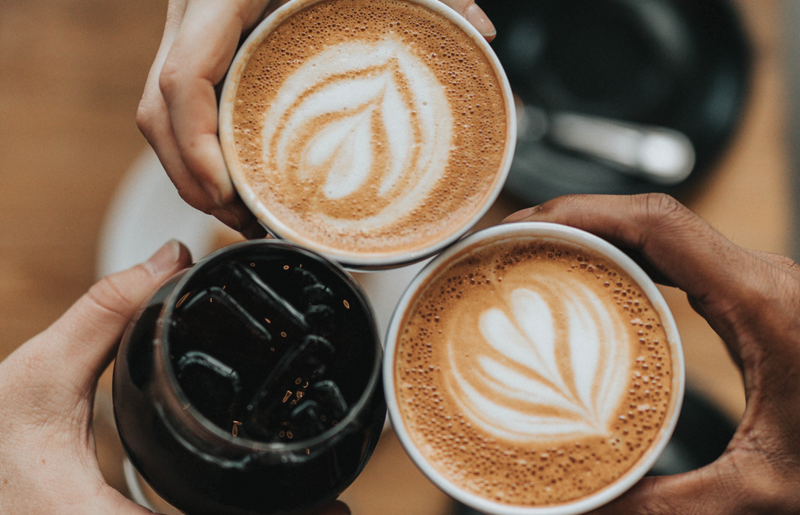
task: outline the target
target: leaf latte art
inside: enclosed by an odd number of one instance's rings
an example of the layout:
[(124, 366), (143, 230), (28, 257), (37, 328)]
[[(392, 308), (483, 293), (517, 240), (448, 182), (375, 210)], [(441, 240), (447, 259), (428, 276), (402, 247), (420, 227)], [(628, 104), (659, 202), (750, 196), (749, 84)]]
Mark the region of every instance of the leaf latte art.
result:
[[(392, 39), (387, 39), (380, 44), (345, 43), (329, 48), (305, 63), (284, 82), (266, 116), (264, 127), (264, 162), (279, 175), (311, 185), (311, 196), (325, 196), (319, 217), (326, 223), (342, 229), (372, 230), (386, 226), (424, 201), (443, 174), (450, 153), (452, 122), (448, 102), (442, 87), (429, 69), (406, 52), (400, 43)], [(348, 206), (354, 201), (362, 203), (366, 212), (353, 212)]]
[(236, 152), (231, 174), (246, 203), (264, 223), (278, 235), (347, 263), (373, 260), (379, 264), (403, 262), (409, 254), (429, 255), (436, 247), (458, 238), (483, 212), (502, 186), (513, 145), (513, 113), (507, 107), (502, 73), (472, 36), (448, 19), (422, 5), (402, 0), (302, 0), (306, 5), (279, 23), (260, 41), (244, 67), (235, 95), (232, 117), (233, 150), (223, 142), (225, 153)]
[[(576, 280), (567, 280), (560, 283), (556, 293), (542, 283), (512, 291), (504, 308), (490, 308), (479, 316), (480, 333), (485, 342), (482, 348), (475, 346), (470, 362), (458, 361), (456, 355), (465, 335), (454, 332), (449, 342), (449, 365), (452, 371), (451, 393), (460, 408), (487, 431), (511, 440), (526, 442), (538, 440), (545, 436), (562, 436), (586, 434), (606, 435), (627, 381), (626, 374), (629, 364), (624, 322), (618, 314), (610, 311), (592, 291)], [(560, 348), (556, 340), (565, 342), (565, 348)], [(557, 313), (563, 314), (563, 320), (558, 320)]]
[(395, 393), (403, 428), (427, 462), (457, 488), (490, 500), (512, 505), (533, 506), (560, 504), (585, 497), (616, 481), (645, 456), (675, 408), (672, 350), (657, 310), (635, 281), (618, 266), (593, 251), (570, 243), (519, 235), (471, 243), (440, 264), (422, 284), (408, 306), (399, 327), (393, 365)]

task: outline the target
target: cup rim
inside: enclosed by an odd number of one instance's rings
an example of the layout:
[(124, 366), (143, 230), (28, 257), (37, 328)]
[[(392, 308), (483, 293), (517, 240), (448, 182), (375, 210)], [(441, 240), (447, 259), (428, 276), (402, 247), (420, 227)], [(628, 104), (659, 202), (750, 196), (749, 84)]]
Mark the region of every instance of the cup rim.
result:
[[(286, 455), (310, 449), (346, 434), (368, 406), (372, 397), (380, 388), (381, 372), (383, 351), (372, 306), (362, 288), (340, 265), (314, 252), (290, 243), (272, 240), (252, 240), (229, 245), (208, 255), (186, 270), (165, 299), (156, 330), (154, 346), (158, 362), (163, 364), (166, 373), (165, 378), (166, 392), (171, 398), (167, 402), (179, 401), (182, 413), (187, 413), (207, 435), (240, 451)], [(170, 363), (167, 333), (164, 321), (174, 310), (186, 285), (194, 276), (225, 255), (235, 252), (239, 252), (249, 247), (274, 247), (291, 250), (312, 259), (323, 262), (350, 287), (362, 305), (371, 327), (372, 344), (375, 350), (375, 357), (370, 369), (370, 375), (363, 392), (344, 418), (335, 426), (312, 438), (291, 443), (277, 442), (269, 443), (238, 436), (236, 437), (216, 425), (198, 410), (185, 394)]]
[(500, 82), (506, 111), (506, 137), (504, 154), (492, 184), (484, 198), (484, 203), (462, 227), (447, 237), (425, 246), (411, 251), (376, 252), (368, 253), (350, 252), (320, 244), (296, 231), (273, 215), (260, 200), (245, 178), (240, 166), (233, 136), (233, 108), (241, 76), (250, 58), (264, 39), (289, 17), (305, 8), (329, 0), (291, 0), (273, 12), (254, 29), (236, 53), (225, 79), (219, 102), (219, 137), (228, 173), (243, 202), (271, 235), (311, 249), (349, 268), (360, 269), (394, 268), (420, 261), (438, 253), (463, 237), (489, 210), (499, 195), (508, 177), (516, 146), (517, 123), (514, 99), (509, 80), (495, 52), (482, 35), (462, 16), (439, 0), (404, 0), (425, 7), (444, 17), (461, 29), (476, 43), (487, 58)]
[[(665, 300), (655, 284), (638, 264), (616, 247), (591, 233), (565, 225), (542, 222), (521, 222), (491, 227), (470, 235), (438, 256), (419, 273), (404, 292), (392, 316), (384, 342), (383, 380), (388, 412), (392, 425), (401, 444), (414, 463), (429, 480), (446, 493), (457, 500), (482, 512), (494, 515), (575, 515), (587, 512), (606, 504), (624, 493), (643, 477), (652, 467), (665, 448), (677, 424), (685, 391), (685, 365), (681, 341), (676, 324)], [(612, 261), (626, 272), (639, 286), (651, 302), (659, 315), (669, 343), (673, 365), (671, 388), (672, 393), (669, 420), (664, 422), (658, 434), (659, 441), (653, 446), (617, 480), (582, 498), (548, 506), (526, 506), (498, 503), (459, 488), (433, 467), (414, 443), (406, 427), (399, 409), (394, 382), (394, 367), (397, 342), (404, 313), (428, 279), (441, 270), (463, 250), (482, 242), (501, 241), (517, 237), (532, 237), (538, 239), (557, 240), (584, 247)]]

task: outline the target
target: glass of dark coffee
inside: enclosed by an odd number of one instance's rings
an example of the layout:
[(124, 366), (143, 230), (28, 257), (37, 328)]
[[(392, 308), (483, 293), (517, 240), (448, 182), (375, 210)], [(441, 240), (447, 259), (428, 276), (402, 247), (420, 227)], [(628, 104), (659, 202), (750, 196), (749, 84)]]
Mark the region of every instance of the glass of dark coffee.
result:
[(262, 240), (234, 245), (214, 253), (167, 281), (142, 307), (124, 335), (114, 368), (113, 391), (115, 418), (123, 446), (138, 472), (162, 498), (177, 508), (191, 514), (269, 514), (302, 512), (334, 499), (355, 479), (367, 462), (380, 436), (386, 411), (380, 375), (381, 344), (369, 303), (358, 285), (343, 269), (319, 255), (289, 244)]

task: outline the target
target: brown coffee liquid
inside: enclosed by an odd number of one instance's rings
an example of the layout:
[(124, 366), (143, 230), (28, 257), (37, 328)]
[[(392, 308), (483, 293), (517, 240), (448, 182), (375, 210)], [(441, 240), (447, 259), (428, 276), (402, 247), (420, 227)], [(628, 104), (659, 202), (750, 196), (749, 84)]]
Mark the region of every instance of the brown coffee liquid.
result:
[[(422, 6), (401, 0), (326, 0), (306, 8), (287, 19), (265, 39), (247, 65), (235, 100), (234, 123), (238, 158), (248, 182), (266, 208), (302, 238), (328, 248), (359, 254), (395, 254), (422, 248), (457, 232), (484, 206), (495, 184), (507, 141), (507, 115), (502, 94), (502, 83), (474, 40), (452, 22)], [(304, 78), (313, 59), (342, 45), (357, 45), (365, 49), (363, 65), (347, 63), (340, 73), (329, 73), (321, 79), (299, 81), (290, 102), (279, 96), (294, 87), (292, 80), (301, 74)], [(331, 100), (329, 112), (320, 112), (314, 98), (351, 84), (355, 96), (359, 86), (384, 78), (389, 85), (362, 103), (357, 99), (344, 108)], [(371, 46), (378, 54), (393, 44), (399, 50), (382, 60), (368, 56)], [(355, 174), (354, 169), (366, 174), (361, 182), (340, 177)], [(407, 63), (412, 59), (424, 74), (410, 73)], [(276, 122), (265, 128), (265, 120), (277, 109)], [(436, 80), (436, 92), (430, 92), (428, 75)], [(337, 141), (338, 129), (348, 135)]]
[(598, 491), (622, 476), (644, 456), (674, 409), (671, 349), (656, 310), (634, 281), (611, 262), (581, 248), (566, 244), (517, 239), (501, 241), (483, 249), (467, 251), (449, 269), (433, 274), (411, 305), (404, 319), (395, 356), (395, 386), (402, 419), (415, 444), (437, 470), (458, 487), (492, 501), (521, 506), (552, 505), (572, 501)]

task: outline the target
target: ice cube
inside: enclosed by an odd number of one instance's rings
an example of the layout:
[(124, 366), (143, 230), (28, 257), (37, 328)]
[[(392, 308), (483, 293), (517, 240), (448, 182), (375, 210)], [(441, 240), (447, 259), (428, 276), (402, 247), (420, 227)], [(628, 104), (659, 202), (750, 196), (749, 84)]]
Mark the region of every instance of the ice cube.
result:
[(248, 418), (247, 431), (262, 439), (271, 440), (280, 429), (280, 424), (288, 419), (292, 410), (303, 401), (309, 387), (321, 378), (332, 359), (335, 350), (332, 344), (322, 337), (314, 335), (309, 335), (295, 348), (288, 350), (255, 394), (247, 406)]
[(298, 405), (289, 415), (290, 422), (290, 426), (293, 431), (293, 439), (304, 439), (312, 437), (322, 433), (326, 429), (325, 425), (320, 418), (321, 412), (319, 404), (312, 400), (308, 400)]
[(329, 335), (334, 328), (336, 319), (335, 316), (335, 311), (329, 306), (319, 304), (321, 305), (313, 305), (309, 307), (305, 315), (306, 319), (313, 328), (316, 333), (323, 335)]
[(177, 363), (178, 381), (182, 389), (192, 404), (207, 418), (220, 427), (226, 427), (231, 424), (233, 414), (239, 402), (239, 395), (242, 390), (239, 374), (233, 369), (214, 357), (199, 351), (189, 351), (180, 358)]
[(308, 331), (309, 327), (303, 314), (299, 311), (288, 301), (265, 282), (255, 271), (239, 262), (231, 261), (224, 264), (224, 277), (226, 282), (233, 281), (240, 290), (250, 296), (253, 304), (263, 304), (267, 312), (273, 312), (272, 316), (278, 315), (296, 328), (304, 332)]
[(318, 304), (331, 303), (334, 298), (334, 294), (331, 289), (319, 283), (315, 283), (304, 287), (302, 291), (303, 299), (309, 304)]
[(339, 420), (344, 417), (348, 409), (347, 403), (336, 383), (330, 380), (324, 380), (313, 385), (312, 390), (312, 397), (319, 403), (322, 413), (326, 414), (327, 418), (335, 420)]
[(202, 291), (194, 296), (186, 303), (182, 309), (187, 313), (200, 306), (208, 303), (217, 305), (228, 311), (233, 317), (241, 322), (247, 329), (252, 334), (261, 340), (270, 341), (272, 336), (262, 323), (248, 311), (233, 297), (220, 287), (214, 286)]

